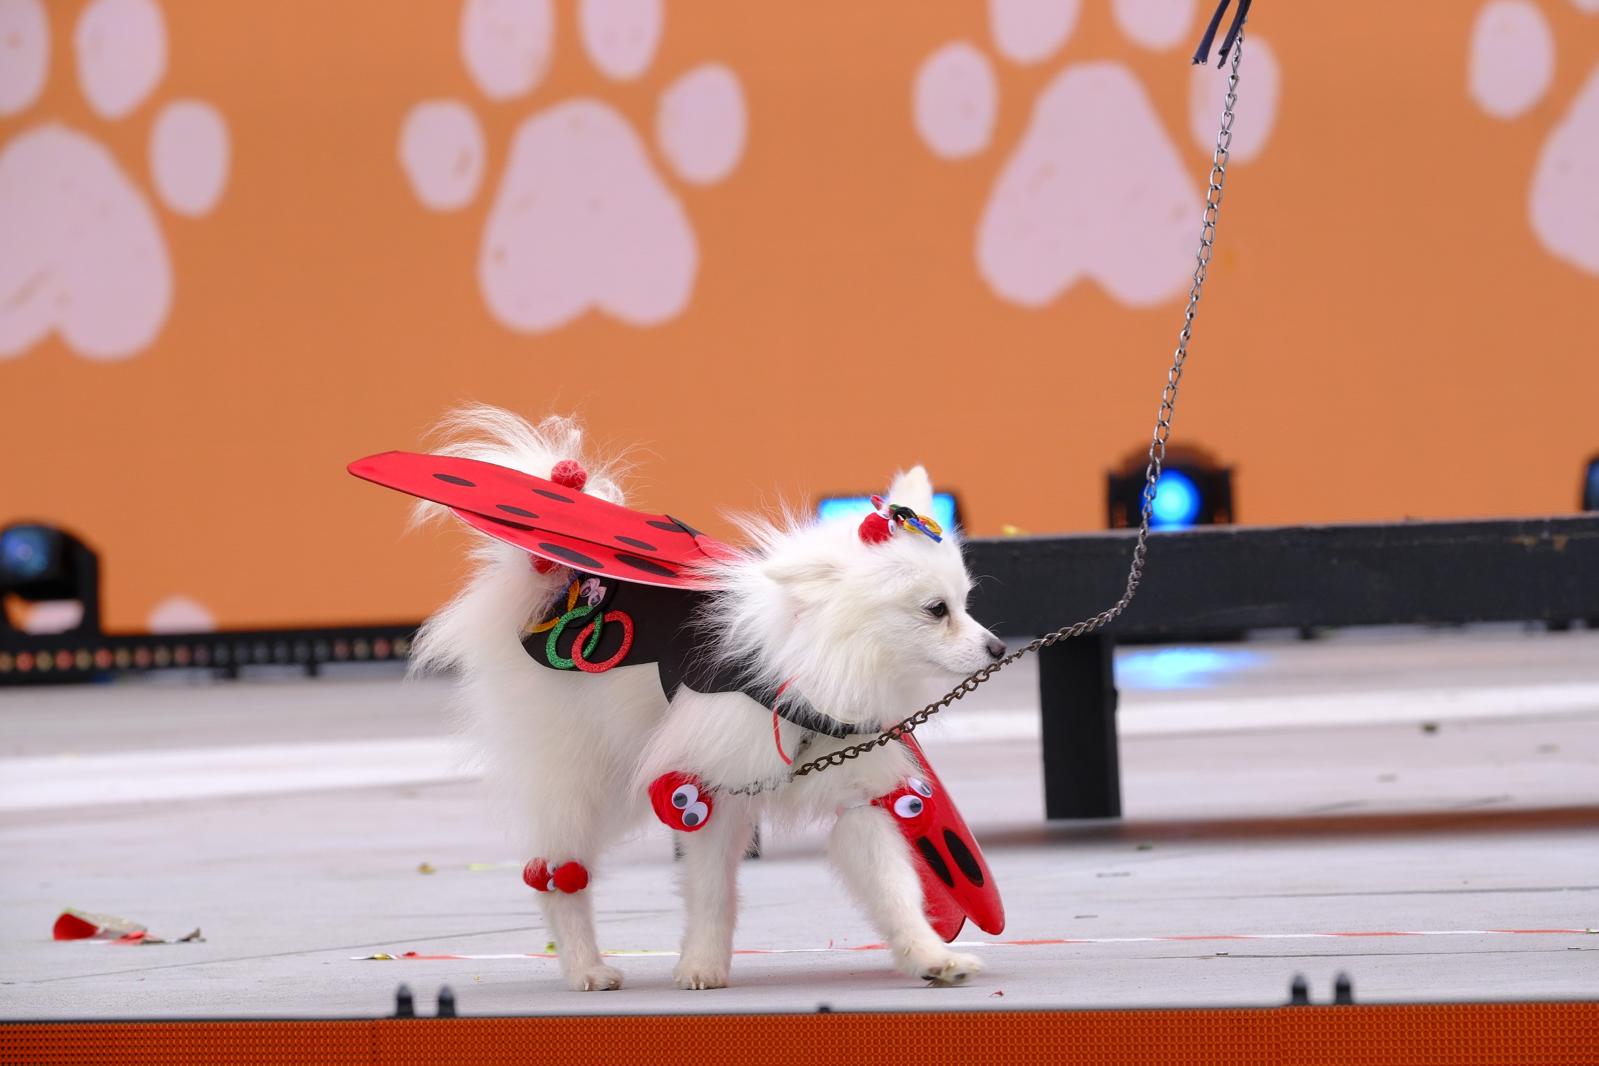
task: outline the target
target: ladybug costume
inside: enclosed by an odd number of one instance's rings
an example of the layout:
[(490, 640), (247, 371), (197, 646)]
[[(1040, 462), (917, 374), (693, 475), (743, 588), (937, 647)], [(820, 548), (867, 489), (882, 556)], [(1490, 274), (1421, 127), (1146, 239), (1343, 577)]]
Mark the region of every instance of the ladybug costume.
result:
[[(702, 656), (691, 622), (710, 594), (694, 567), (735, 556), (737, 551), (671, 516), (641, 513), (580, 492), (587, 476), (575, 462), (564, 459), (553, 472), (560, 480), (546, 480), (478, 460), (395, 451), (356, 460), (348, 470), (357, 477), (449, 507), (455, 515), (479, 531), (529, 552), (543, 572), (561, 565), (582, 573), (568, 587), (564, 609), (527, 629), (522, 644), (531, 659), (548, 668), (599, 673), (622, 665), (655, 664), (667, 699), (685, 682), (699, 692), (742, 692), (763, 705), (770, 705), (775, 693), (745, 680), (737, 664), (711, 663)], [(785, 701), (776, 713), (808, 731), (840, 738), (857, 733), (878, 731), (876, 724), (845, 724), (800, 701)]]
[[(700, 568), (737, 556), (736, 550), (669, 515), (639, 512), (581, 492), (587, 475), (572, 459), (556, 463), (548, 480), (474, 459), (392, 451), (357, 460), (347, 467), (354, 476), (439, 504), (482, 533), (527, 551), (539, 572), (569, 567), (574, 576), (550, 617), (528, 626), (521, 643), (530, 658), (544, 668), (601, 673), (622, 665), (654, 664), (668, 700), (685, 684), (700, 693), (740, 692), (808, 732), (837, 738), (879, 732), (877, 723), (842, 723), (800, 699), (775, 701), (781, 691), (749, 683), (739, 665), (705, 659), (691, 622), (711, 594)], [(953, 940), (968, 917), (991, 934), (1003, 930), (1003, 906), (981, 852), (914, 738), (902, 737), (922, 772), (871, 803), (891, 813), (917, 859), (928, 920), (945, 940)], [(714, 814), (715, 793), (693, 774), (671, 772), (649, 786), (652, 808), (663, 823), (678, 831), (697, 832)], [(875, 544), (903, 532), (939, 540), (942, 531), (930, 518), (873, 497), (874, 511), (861, 525), (861, 540)], [(588, 871), (575, 860), (553, 866), (537, 857), (524, 868), (524, 881), (538, 891), (578, 892), (587, 887)]]

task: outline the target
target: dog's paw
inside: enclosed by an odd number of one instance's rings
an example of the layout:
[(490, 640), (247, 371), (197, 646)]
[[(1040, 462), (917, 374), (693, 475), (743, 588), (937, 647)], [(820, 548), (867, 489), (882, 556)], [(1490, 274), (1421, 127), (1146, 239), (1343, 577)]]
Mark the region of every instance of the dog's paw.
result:
[(730, 964), (724, 960), (700, 960), (684, 957), (674, 970), (674, 981), (677, 987), (684, 990), (706, 990), (726, 987), (729, 982)]
[(567, 982), (574, 991), (603, 991), (621, 989), (623, 981), (622, 972), (608, 965), (597, 964), (593, 966), (575, 969), (567, 974)]
[(981, 972), (983, 968), (981, 961), (974, 956), (945, 951), (912, 954), (910, 958), (908, 968), (912, 975), (928, 981), (935, 987), (945, 987), (961, 985), (973, 976)]

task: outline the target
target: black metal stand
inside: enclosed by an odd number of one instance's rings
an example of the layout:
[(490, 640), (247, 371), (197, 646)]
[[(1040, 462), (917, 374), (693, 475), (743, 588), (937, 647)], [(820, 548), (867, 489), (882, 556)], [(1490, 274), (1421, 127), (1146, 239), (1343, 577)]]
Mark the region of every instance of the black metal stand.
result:
[(1113, 664), (1114, 640), (1108, 635), (1096, 634), (1060, 642), (1039, 652), (1039, 678), (1046, 817), (1052, 819), (1115, 818), (1120, 816), (1119, 754), (1116, 721), (1117, 696)]

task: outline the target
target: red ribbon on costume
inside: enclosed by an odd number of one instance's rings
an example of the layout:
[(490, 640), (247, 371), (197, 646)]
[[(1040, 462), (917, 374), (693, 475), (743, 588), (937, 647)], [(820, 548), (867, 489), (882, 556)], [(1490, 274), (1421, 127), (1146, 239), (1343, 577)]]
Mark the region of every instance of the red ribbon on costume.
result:
[(778, 689), (774, 697), (774, 706), (772, 714), (772, 724), (775, 744), (777, 752), (785, 765), (792, 765), (793, 759), (786, 754), (782, 745), (780, 730), (780, 717), (775, 704), (792, 682), (792, 678), (783, 683)]

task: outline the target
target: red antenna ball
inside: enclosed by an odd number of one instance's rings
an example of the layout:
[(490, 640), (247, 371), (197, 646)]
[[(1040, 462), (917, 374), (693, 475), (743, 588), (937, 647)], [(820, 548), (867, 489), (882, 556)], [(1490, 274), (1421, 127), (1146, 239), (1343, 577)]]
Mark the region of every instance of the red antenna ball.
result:
[(588, 476), (586, 470), (577, 461), (570, 459), (564, 459), (557, 462), (551, 469), (550, 480), (559, 485), (580, 492), (585, 486)]

